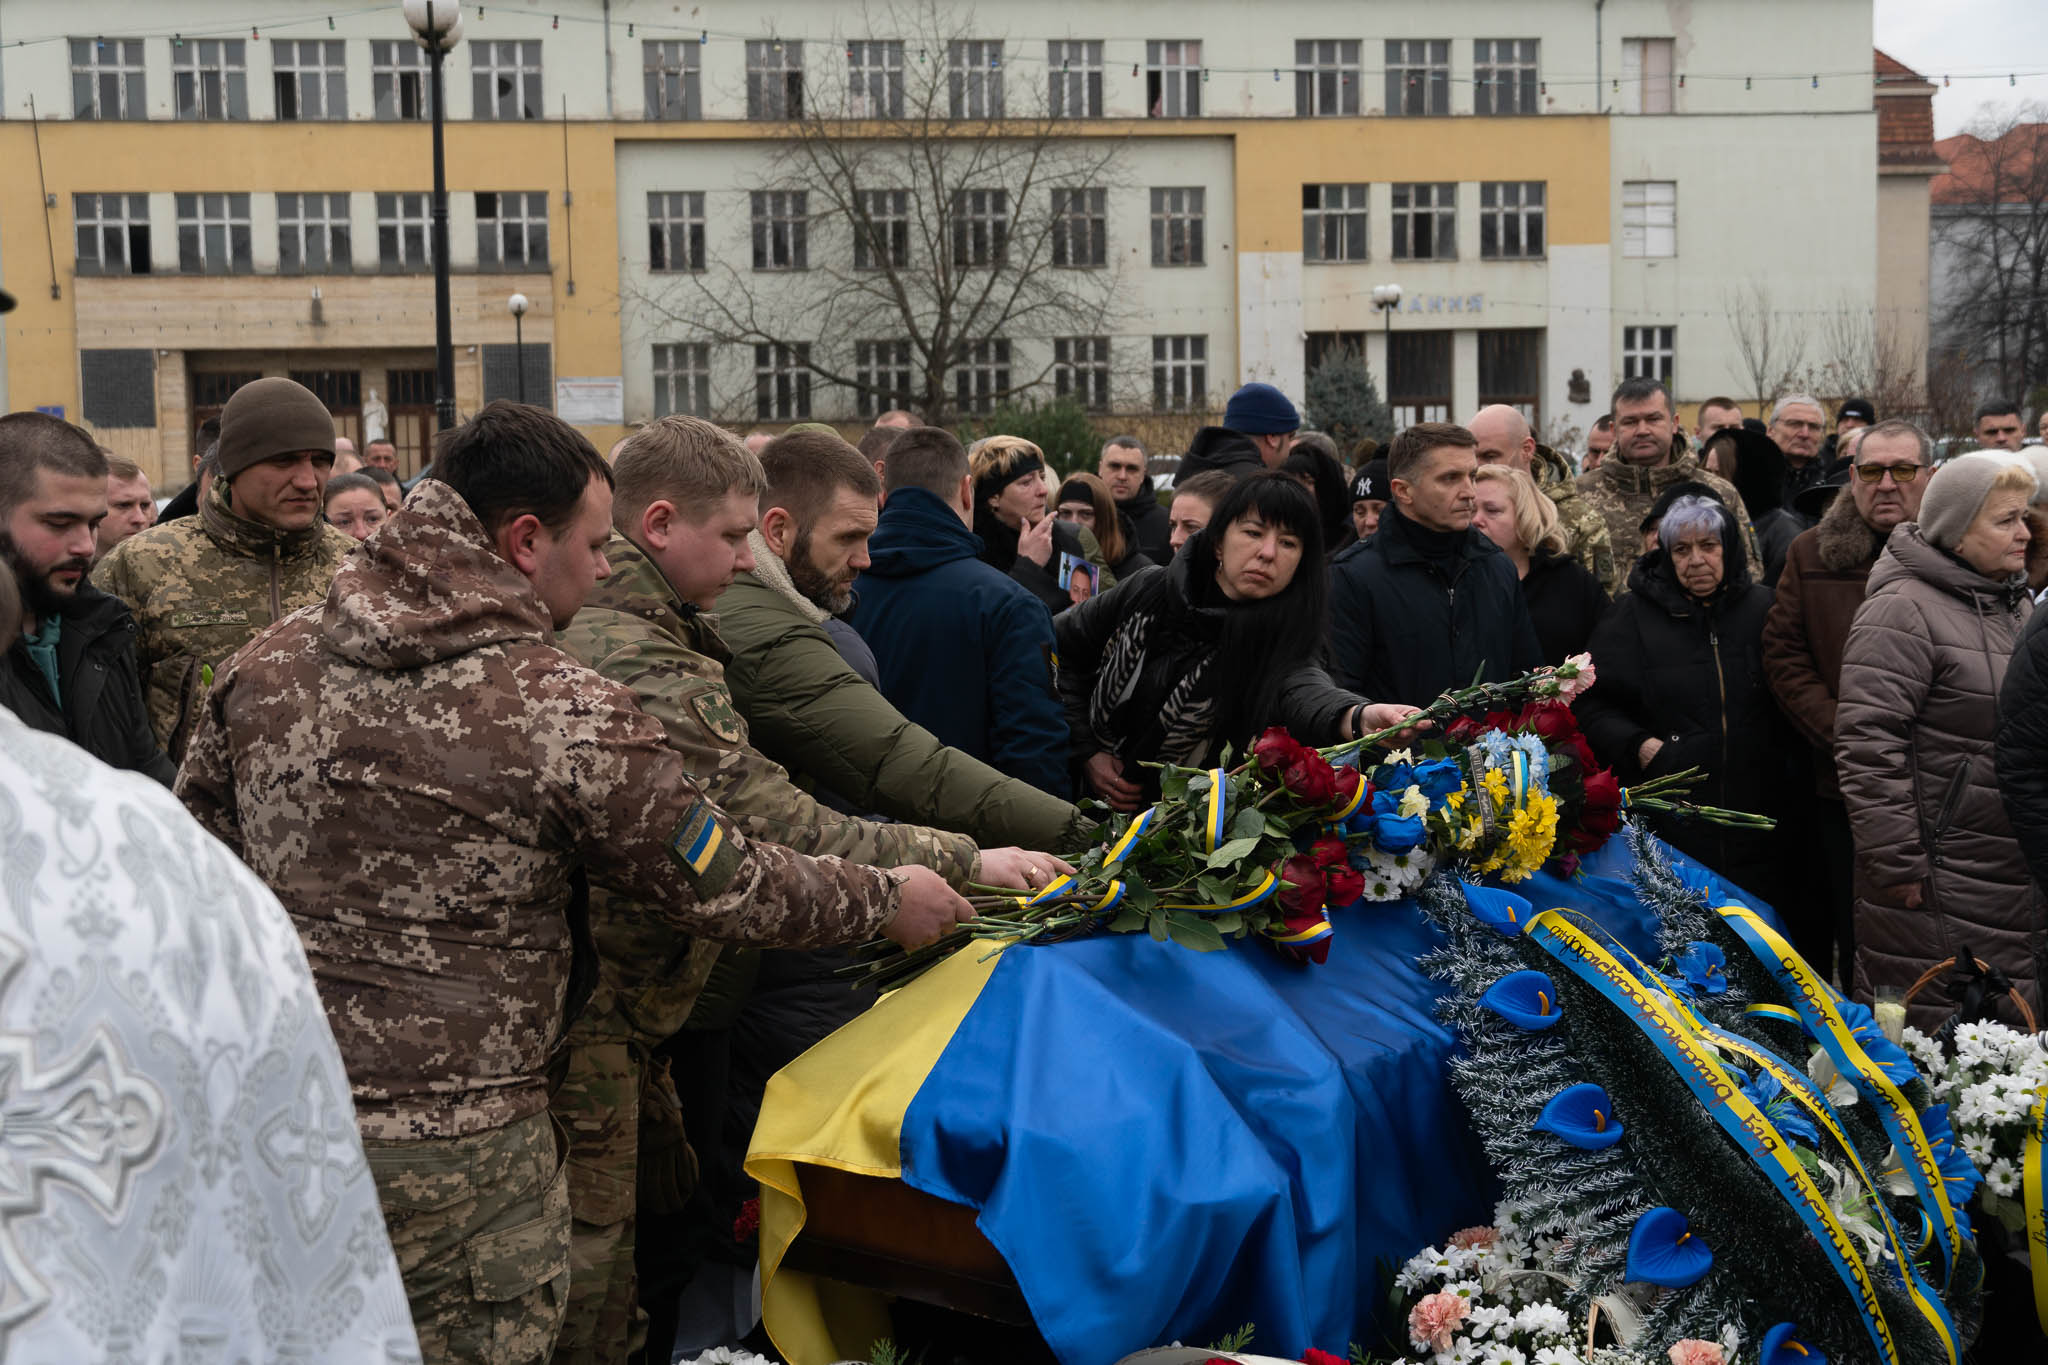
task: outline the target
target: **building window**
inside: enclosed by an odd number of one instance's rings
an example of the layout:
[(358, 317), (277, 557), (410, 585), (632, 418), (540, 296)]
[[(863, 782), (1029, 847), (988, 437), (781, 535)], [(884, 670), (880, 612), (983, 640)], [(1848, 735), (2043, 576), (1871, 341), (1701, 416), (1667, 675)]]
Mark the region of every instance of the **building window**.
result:
[(147, 117), (143, 43), (139, 40), (70, 39), (70, 50), (75, 119), (138, 119)]
[(1505, 404), (1516, 409), (1534, 427), (1540, 425), (1540, 396), (1544, 331), (1540, 329), (1478, 330), (1479, 405)]
[(807, 270), (807, 193), (802, 191), (754, 191), (751, 196), (753, 270)]
[(756, 420), (808, 420), (811, 415), (811, 378), (808, 343), (755, 344)]
[(1051, 190), (1052, 234), (1052, 265), (1060, 267), (1093, 268), (1106, 266), (1106, 190), (1101, 187)]
[(252, 268), (249, 193), (180, 193), (175, 196), (181, 272), (193, 274), (248, 273)]
[(1004, 115), (1002, 44), (999, 40), (957, 40), (949, 43), (949, 104), (951, 117), (955, 119), (1001, 119)]
[(1449, 114), (1449, 40), (1387, 40), (1385, 44), (1385, 112), (1391, 116), (1440, 116)]
[(1392, 186), (1392, 257), (1398, 260), (1448, 260), (1456, 258), (1456, 184), (1444, 183), (1398, 183)]
[(1676, 182), (1624, 181), (1622, 206), (1623, 256), (1629, 258), (1666, 258), (1676, 256)]
[(1345, 184), (1309, 184), (1303, 186), (1304, 259), (1309, 262), (1330, 263), (1363, 261), (1367, 259), (1367, 185), (1360, 183)]
[(685, 41), (647, 41), (643, 43), (644, 88), (644, 115), (646, 119), (665, 121), (701, 119), (701, 43)]
[(1544, 216), (1546, 187), (1544, 182), (1483, 182), (1480, 186), (1480, 253), (1482, 259), (1521, 259), (1542, 257), (1545, 250)]
[(432, 264), (429, 195), (425, 193), (378, 193), (376, 197), (380, 268), (387, 271), (429, 270)]
[(1539, 41), (1535, 39), (1482, 39), (1474, 41), (1475, 115), (1531, 115), (1539, 113)]
[(1101, 117), (1103, 109), (1102, 43), (1094, 39), (1048, 42), (1049, 111), (1050, 117), (1072, 119)]
[(855, 119), (904, 118), (905, 94), (903, 66), (904, 44), (900, 41), (854, 41), (847, 44), (849, 115)]
[(74, 216), (77, 273), (96, 275), (146, 274), (151, 272), (148, 196), (143, 194), (74, 194)]
[(548, 261), (548, 196), (546, 192), (477, 192), (475, 196), (478, 240), (478, 264), (480, 268), (528, 269), (545, 267)]
[(859, 208), (863, 220), (854, 224), (854, 264), (856, 269), (904, 268), (908, 265), (910, 231), (909, 192), (905, 190), (869, 190), (859, 192)]
[(1182, 188), (1154, 188), (1150, 192), (1152, 265), (1157, 266), (1198, 266), (1204, 263), (1203, 240), (1205, 208), (1205, 189), (1198, 187)]
[(537, 40), (520, 41), (472, 41), (473, 119), (504, 121), (537, 120), (546, 117), (542, 97), (541, 43)]
[(1147, 40), (1147, 116), (1155, 118), (1199, 117), (1202, 113), (1201, 90), (1201, 45), (1199, 41)]
[(652, 192), (648, 194), (649, 269), (655, 272), (697, 272), (705, 269), (705, 194), (700, 192)]
[(968, 345), (959, 364), (954, 369), (954, 405), (963, 413), (986, 414), (1008, 395), (1011, 387), (1010, 342), (1004, 339), (985, 339)]
[(1623, 39), (1621, 86), (1621, 113), (1626, 114), (1671, 114), (1673, 110), (1674, 41), (1669, 38)]
[(1153, 336), (1153, 407), (1159, 411), (1182, 411), (1202, 406), (1206, 399), (1206, 336), (1198, 335)]
[(855, 349), (858, 416), (871, 419), (888, 410), (910, 408), (913, 385), (911, 343), (907, 340), (857, 341)]
[(653, 345), (654, 414), (656, 418), (678, 413), (706, 418), (711, 412), (709, 345), (705, 343), (667, 343)]
[(177, 117), (183, 120), (245, 120), (248, 116), (244, 40), (192, 40), (174, 48), (172, 54)]
[(952, 218), (953, 264), (957, 267), (1001, 266), (1006, 258), (1008, 229), (1007, 190), (961, 190), (954, 193)]
[(1054, 339), (1054, 380), (1056, 397), (1075, 401), (1090, 412), (1107, 412), (1110, 408), (1110, 339), (1105, 336), (1093, 337), (1064, 337)]
[(349, 195), (345, 193), (278, 193), (279, 273), (344, 273), (352, 268)]
[(405, 121), (424, 120), (432, 117), (426, 53), (414, 42), (381, 40), (370, 43), (373, 100), (376, 118), (385, 121)]
[(747, 117), (752, 120), (779, 121), (802, 118), (804, 110), (803, 45), (800, 41), (784, 42), (778, 39), (746, 41)]
[(1296, 115), (1302, 117), (1354, 115), (1359, 112), (1359, 91), (1362, 76), (1360, 40), (1298, 40), (1295, 45)]
[(1623, 378), (1654, 378), (1669, 386), (1672, 380), (1675, 334), (1675, 326), (1626, 326), (1623, 330)]
[(1388, 339), (1388, 398), (1396, 431), (1423, 421), (1448, 422), (1453, 394), (1453, 333), (1448, 330), (1393, 332)]
[(281, 120), (339, 120), (347, 117), (345, 82), (345, 44), (339, 40), (272, 41), (276, 117)]

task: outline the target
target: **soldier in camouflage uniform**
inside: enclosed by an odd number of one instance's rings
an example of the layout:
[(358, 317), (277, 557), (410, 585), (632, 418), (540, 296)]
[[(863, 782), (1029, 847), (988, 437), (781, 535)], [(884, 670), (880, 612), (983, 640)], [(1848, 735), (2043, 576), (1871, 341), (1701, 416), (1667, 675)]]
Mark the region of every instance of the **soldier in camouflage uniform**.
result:
[(1734, 485), (1703, 468), (1686, 447), (1684, 434), (1678, 427), (1669, 390), (1658, 380), (1640, 378), (1625, 380), (1614, 393), (1615, 445), (1599, 466), (1579, 476), (1575, 484), (1582, 501), (1605, 520), (1614, 550), (1614, 571), (1605, 584), (1611, 596), (1617, 597), (1626, 589), (1628, 573), (1639, 556), (1642, 537), (1639, 524), (1666, 489), (1683, 482), (1704, 483), (1733, 511), (1752, 565), (1764, 563), (1749, 515)]
[(128, 604), (137, 625), (137, 656), (155, 737), (174, 761), (181, 757), (203, 694), (214, 672), (264, 628), (304, 605), (324, 599), (335, 572), (356, 543), (321, 519), (322, 493), (334, 461), (333, 419), (315, 395), (289, 379), (272, 377), (246, 383), (231, 396), (220, 418), (219, 473), (196, 516), (158, 525), (121, 543), (93, 568), (93, 583)]
[(1605, 519), (1579, 495), (1570, 463), (1561, 454), (1537, 442), (1524, 416), (1510, 405), (1496, 404), (1482, 408), (1466, 425), (1478, 442), (1481, 463), (1500, 463), (1526, 472), (1556, 507), (1560, 530), (1565, 540), (1564, 553), (1585, 567), (1605, 588), (1616, 576), (1613, 542)]
[(261, 635), (226, 665), (203, 707), (176, 790), (194, 814), (272, 887), (298, 928), (352, 1082), (358, 1117), (426, 1359), (533, 1363), (550, 1357), (566, 1296), (569, 1230), (567, 1181), (546, 1111), (546, 1060), (564, 1025), (573, 877), (631, 898), (648, 914), (704, 938), (783, 945), (926, 939), (972, 911), (927, 868), (882, 871), (751, 841), (707, 800), (632, 694), (585, 669), (551, 643), (607, 568), (611, 472), (581, 436), (545, 412), (500, 401), (440, 442), (436, 473), (379, 532), (375, 554), (351, 557), (324, 604), (295, 613)]
[[(614, 571), (560, 638), (560, 645), (615, 683), (631, 688), (705, 792), (745, 834), (815, 854), (834, 854), (874, 866), (925, 865), (959, 887), (970, 881), (1025, 887), (1063, 866), (1051, 856), (1001, 848), (981, 853), (967, 836), (914, 825), (870, 822), (823, 807), (753, 746), (726, 689), (722, 663), (729, 656), (708, 609), (736, 571), (752, 567), (745, 538), (754, 526), (765, 482), (758, 459), (728, 433), (696, 418), (670, 416), (635, 434), (617, 453), (614, 535), (605, 553)], [(574, 1217), (570, 1306), (555, 1356), (557, 1365), (623, 1361), (638, 1342), (635, 1328), (633, 1216), (637, 1171), (649, 1184), (637, 1197), (662, 1212), (677, 1212), (691, 1173), (688, 1147), (674, 1130), (666, 1076), (648, 1068), (649, 1051), (683, 1026), (711, 968), (718, 946), (684, 937), (625, 898), (593, 890), (589, 915), (600, 964), (600, 985), (569, 1033), (565, 1080), (552, 1094), (550, 1108), (569, 1134), (570, 1203)], [(643, 1096), (660, 1114), (634, 1121)]]

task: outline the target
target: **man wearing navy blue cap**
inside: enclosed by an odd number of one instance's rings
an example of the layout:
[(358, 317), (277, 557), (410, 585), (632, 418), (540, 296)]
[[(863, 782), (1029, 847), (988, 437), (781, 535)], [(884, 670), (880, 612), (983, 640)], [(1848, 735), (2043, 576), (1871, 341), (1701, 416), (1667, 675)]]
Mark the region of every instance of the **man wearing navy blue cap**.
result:
[(1176, 487), (1197, 473), (1218, 469), (1240, 478), (1267, 468), (1277, 468), (1285, 460), (1301, 422), (1297, 409), (1281, 391), (1268, 383), (1254, 382), (1242, 386), (1229, 398), (1222, 427), (1204, 427), (1195, 434), (1174, 478)]

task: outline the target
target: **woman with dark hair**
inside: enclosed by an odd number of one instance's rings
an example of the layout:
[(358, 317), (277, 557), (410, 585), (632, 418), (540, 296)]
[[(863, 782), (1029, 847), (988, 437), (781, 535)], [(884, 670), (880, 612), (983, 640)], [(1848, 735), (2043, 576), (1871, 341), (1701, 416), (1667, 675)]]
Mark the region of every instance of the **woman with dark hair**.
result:
[(1065, 613), (1056, 622), (1058, 684), (1071, 726), (1073, 756), (1090, 790), (1117, 810), (1135, 811), (1158, 793), (1157, 775), (1146, 761), (1197, 766), (1215, 761), (1226, 743), (1240, 752), (1267, 726), (1284, 726), (1301, 742), (1323, 747), (1396, 723), (1416, 708), (1373, 702), (1336, 686), (1316, 661), (1326, 627), (1327, 577), (1323, 570), (1319, 508), (1294, 476), (1272, 470), (1246, 478), (1218, 503), (1206, 528), (1192, 536), (1170, 565), (1142, 570), (1110, 591)]
[(1784, 502), (1788, 463), (1779, 448), (1769, 436), (1737, 427), (1721, 429), (1708, 438), (1704, 451), (1706, 464), (1735, 486), (1750, 516), (1764, 562), (1757, 568), (1761, 584), (1775, 589), (1792, 542), (1807, 526)]
[(1327, 553), (1333, 553), (1349, 541), (1346, 532), (1351, 529), (1352, 498), (1349, 481), (1328, 437), (1318, 433), (1307, 433), (1298, 438), (1280, 467), (1281, 471), (1297, 477), (1309, 490), (1319, 508), (1322, 543)]
[(1100, 552), (1100, 562), (1107, 570), (1102, 587), (1106, 588), (1155, 562), (1138, 550), (1131, 522), (1120, 510), (1106, 482), (1093, 473), (1081, 472), (1066, 477), (1055, 498), (1054, 518), (1092, 536)]

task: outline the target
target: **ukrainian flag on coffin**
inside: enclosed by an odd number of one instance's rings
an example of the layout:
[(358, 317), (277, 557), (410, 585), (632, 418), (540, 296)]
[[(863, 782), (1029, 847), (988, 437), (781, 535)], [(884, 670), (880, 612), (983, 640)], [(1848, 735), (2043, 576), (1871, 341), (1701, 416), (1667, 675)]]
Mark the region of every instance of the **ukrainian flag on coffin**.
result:
[[(1010, 1267), (1043, 1336), (1067, 1365), (1094, 1365), (1167, 1340), (1208, 1341), (1247, 1321), (1257, 1324), (1261, 1351), (1291, 1357), (1372, 1339), (1382, 1268), (1491, 1215), (1496, 1188), (1444, 1072), (1454, 1040), (1433, 1014), (1438, 989), (1414, 964), (1439, 941), (1409, 901), (1341, 914), (1328, 963), (1304, 970), (1246, 942), (1221, 953), (1194, 953), (1128, 934), (986, 954), (968, 948), (819, 1044), (770, 1081), (746, 1166), (762, 1186), (761, 1254), (764, 1316), (775, 1345), (793, 1365), (860, 1359), (889, 1328), (880, 1300), (781, 1266), (802, 1224), (805, 1165), (900, 1179), (924, 1193), (977, 1210), (977, 1227)], [(1535, 902), (1571, 905), (1602, 920), (1636, 952), (1654, 954), (1646, 915), (1628, 888), (1625, 840), (1616, 839), (1575, 879), (1545, 878)]]

